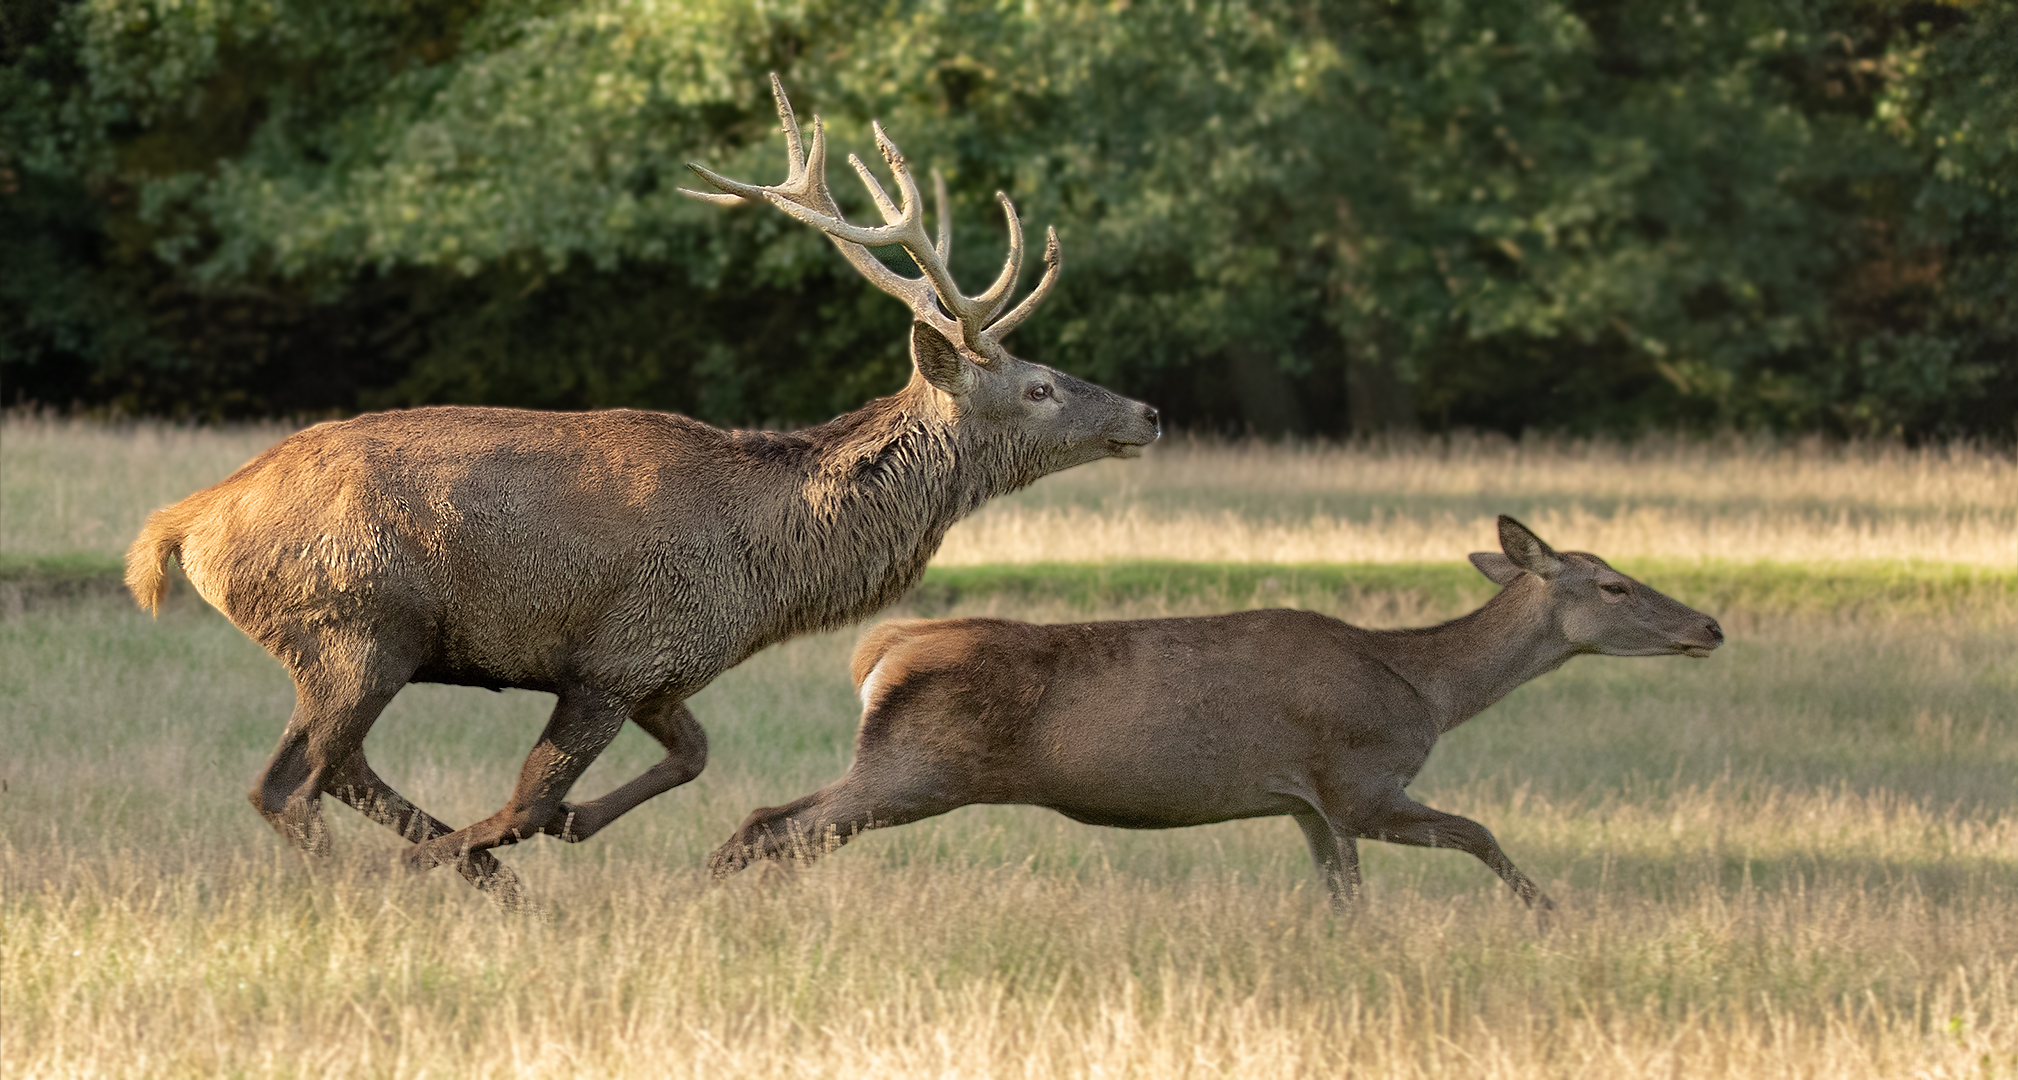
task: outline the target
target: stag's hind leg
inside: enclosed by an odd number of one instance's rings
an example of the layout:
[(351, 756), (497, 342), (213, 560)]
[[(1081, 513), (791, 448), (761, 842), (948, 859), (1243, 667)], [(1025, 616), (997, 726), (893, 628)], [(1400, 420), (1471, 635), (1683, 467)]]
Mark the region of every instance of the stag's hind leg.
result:
[[(325, 790), (373, 821), (392, 829), (409, 841), (418, 844), (455, 831), (451, 827), (410, 802), (375, 773), (360, 748)], [(525, 900), (523, 885), (516, 873), (486, 852), (477, 852), (458, 863), (458, 869), (466, 879), (507, 907), (521, 906)]]
[(644, 702), (632, 711), (631, 719), (665, 748), (666, 756), (633, 780), (597, 799), (579, 804), (565, 803), (542, 831), (572, 843), (584, 840), (632, 809), (655, 796), (695, 779), (707, 763), (707, 736), (683, 702), (660, 699)]
[(284, 838), (309, 854), (328, 855), (329, 838), (321, 816), (320, 797), (359, 748), (379, 714), (412, 674), (414, 665), (367, 638), (346, 640), (329, 637), (301, 650), (292, 668), (298, 699), (279, 743), (248, 796), (254, 806)]

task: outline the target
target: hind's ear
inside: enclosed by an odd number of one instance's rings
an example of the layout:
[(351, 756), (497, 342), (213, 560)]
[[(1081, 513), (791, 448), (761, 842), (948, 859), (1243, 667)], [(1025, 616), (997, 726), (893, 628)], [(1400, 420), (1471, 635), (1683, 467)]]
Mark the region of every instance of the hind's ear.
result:
[(1525, 526), (1507, 514), (1498, 517), (1498, 529), (1503, 551), (1512, 564), (1545, 580), (1553, 577), (1563, 569), (1564, 564), (1555, 551)]
[(932, 385), (956, 398), (961, 398), (971, 393), (976, 381), (976, 374), (972, 363), (962, 356), (956, 346), (936, 330), (922, 322), (914, 321), (911, 336), (911, 351), (915, 367)]
[(1469, 560), (1481, 573), (1496, 584), (1503, 586), (1508, 585), (1524, 572), (1503, 554), (1482, 552), (1469, 555)]

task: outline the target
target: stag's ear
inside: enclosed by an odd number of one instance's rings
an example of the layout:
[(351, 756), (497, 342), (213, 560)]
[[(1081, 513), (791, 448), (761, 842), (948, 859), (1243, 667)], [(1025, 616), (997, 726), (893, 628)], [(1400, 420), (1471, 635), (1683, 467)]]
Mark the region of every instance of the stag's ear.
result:
[(1469, 560), (1481, 573), (1496, 584), (1503, 586), (1508, 585), (1524, 572), (1502, 553), (1480, 553), (1469, 554)]
[(957, 347), (935, 329), (923, 322), (914, 321), (911, 336), (912, 358), (917, 369), (932, 385), (956, 398), (964, 398), (974, 389), (976, 373), (972, 364), (961, 355)]
[(1500, 515), (1498, 519), (1498, 529), (1503, 551), (1511, 564), (1546, 580), (1563, 570), (1564, 563), (1552, 549), (1529, 529), (1510, 516)]

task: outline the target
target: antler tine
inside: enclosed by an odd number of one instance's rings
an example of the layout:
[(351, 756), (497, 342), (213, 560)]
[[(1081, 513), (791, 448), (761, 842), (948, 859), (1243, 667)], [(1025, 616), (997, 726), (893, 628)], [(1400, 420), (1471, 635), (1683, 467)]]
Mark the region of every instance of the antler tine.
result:
[(840, 212), (826, 183), (825, 175), (826, 155), (826, 143), (823, 123), (816, 113), (811, 147), (806, 156), (802, 180), (802, 184), (809, 198), (815, 201), (818, 208), (839, 218)]
[(722, 195), (679, 188), (682, 193), (694, 198), (719, 205), (735, 205), (745, 199), (793, 204), (827, 218), (839, 219), (839, 210), (825, 184), (825, 147), (824, 126), (818, 116), (814, 116), (810, 149), (806, 144), (795, 113), (776, 73), (772, 73), (772, 86), (780, 122), (787, 140), (787, 179), (778, 185), (756, 185), (733, 180), (696, 163), (689, 163), (689, 168), (713, 185), (731, 194)]
[[(800, 180), (807, 170), (801, 134), (794, 110), (776, 72), (770, 72), (770, 79), (778, 114), (786, 137), (788, 157), (788, 174), (785, 184), (790, 185)], [(815, 121), (817, 134), (818, 119), (816, 115)]]
[(935, 167), (931, 173), (934, 189), (934, 205), (938, 226), (935, 250), (938, 258), (944, 263), (950, 265), (950, 251), (952, 243), (952, 226), (948, 206), (947, 187), (943, 173)]
[(890, 199), (878, 180), (857, 155), (851, 153), (848, 158), (849, 163), (870, 193), (871, 197), (887, 224), (897, 224), (901, 222), (903, 215), (899, 209)]
[(702, 192), (684, 188), (677, 188), (679, 192), (700, 201), (723, 206), (735, 206), (740, 205), (747, 201), (743, 196), (732, 194)]
[[(881, 226), (860, 226), (847, 222), (826, 184), (824, 126), (815, 114), (810, 142), (806, 141), (780, 79), (772, 73), (772, 90), (787, 144), (788, 174), (784, 183), (766, 186), (735, 181), (694, 162), (688, 167), (726, 195), (679, 189), (685, 194), (720, 206), (761, 199), (824, 233), (871, 284), (904, 302), (914, 315), (950, 339), (962, 342), (985, 363), (1008, 356), (999, 341), (1037, 308), (1056, 281), (1060, 259), (1055, 230), (1047, 230), (1046, 271), (1034, 292), (1005, 315), (995, 318), (1013, 296), (1025, 249), (1020, 222), (1010, 198), (998, 191), (1009, 234), (1009, 252), (1002, 271), (987, 290), (975, 298), (962, 294), (949, 270), (953, 231), (944, 176), (933, 170), (935, 208), (939, 217), (936, 241), (925, 232), (921, 194), (901, 151), (879, 123), (871, 123), (876, 142), (898, 185), (895, 201), (858, 156), (848, 158), (885, 221)], [(902, 247), (924, 274), (918, 278), (908, 278), (887, 267), (868, 248), (894, 244)]]
[(716, 187), (731, 194), (719, 194), (679, 188), (680, 192), (696, 199), (718, 205), (737, 205), (745, 199), (764, 200), (773, 191), (786, 192), (797, 201), (804, 198), (822, 209), (833, 207), (831, 197), (826, 195), (824, 181), (824, 134), (819, 118), (815, 115), (813, 145), (809, 159), (795, 113), (776, 72), (770, 76), (777, 111), (787, 142), (787, 179), (779, 185), (769, 187), (735, 181), (695, 163), (689, 163), (689, 168)]
[(987, 328), (982, 337), (999, 349), (1001, 339), (1009, 334), (1041, 304), (1056, 283), (1062, 264), (1061, 248), (1054, 227), (1047, 227), (1045, 249), (1043, 259), (1046, 269), (1036, 288), (1018, 305)]
[(981, 350), (979, 335), (986, 320), (983, 307), (960, 291), (945, 260), (938, 255), (936, 247), (926, 233), (922, 221), (922, 198), (902, 152), (878, 122), (872, 122), (872, 129), (879, 148), (898, 185), (902, 219), (908, 235), (899, 241), (935, 289), (938, 301), (960, 323), (962, 340), (972, 349)]
[(1004, 192), (998, 191), (996, 196), (1004, 212), (1008, 234), (1008, 252), (1005, 263), (996, 280), (988, 289), (973, 299), (984, 327), (1002, 311), (1013, 294), (1024, 256), (1024, 241), (1019, 218), (1012, 202)]
[(905, 277), (890, 269), (865, 247), (835, 239), (835, 246), (863, 277), (876, 287), (904, 303), (912, 311), (915, 318), (931, 325), (950, 341), (964, 340), (966, 333), (961, 323), (936, 302), (936, 292), (929, 279)]

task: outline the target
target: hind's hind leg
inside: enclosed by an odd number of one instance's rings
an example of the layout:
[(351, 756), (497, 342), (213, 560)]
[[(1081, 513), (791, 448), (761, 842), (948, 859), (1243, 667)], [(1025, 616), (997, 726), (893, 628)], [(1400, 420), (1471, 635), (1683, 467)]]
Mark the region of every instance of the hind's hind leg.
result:
[(973, 801), (956, 785), (931, 774), (887, 776), (857, 763), (840, 781), (786, 805), (754, 810), (727, 842), (710, 855), (709, 864), (715, 878), (725, 877), (761, 860), (795, 858), (804, 861), (817, 859), (869, 829), (900, 825), (943, 814)]
[(320, 798), (356, 753), (379, 714), (412, 674), (415, 666), (391, 655), (374, 641), (348, 642), (326, 639), (301, 652), (293, 666), (298, 700), (274, 753), (260, 773), (247, 798), (284, 838), (309, 854), (327, 855), (330, 841), (321, 817)]

